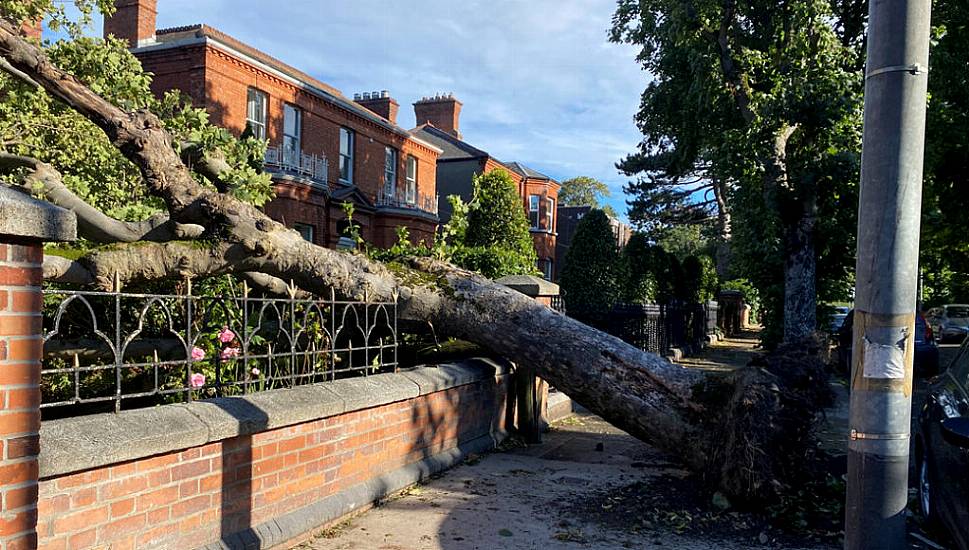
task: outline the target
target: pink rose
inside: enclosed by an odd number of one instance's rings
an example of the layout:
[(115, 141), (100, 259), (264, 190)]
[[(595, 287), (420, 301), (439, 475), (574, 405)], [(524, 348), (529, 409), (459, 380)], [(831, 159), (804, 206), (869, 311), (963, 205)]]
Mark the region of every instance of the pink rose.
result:
[(254, 376), (258, 376), (260, 375), (260, 371), (258, 368), (254, 367), (251, 370), (252, 375)]
[(205, 351), (200, 348), (196, 346), (192, 348), (191, 353), (191, 358), (195, 361), (199, 361), (205, 358)]
[(220, 355), (221, 359), (227, 359), (231, 358), (238, 357), (241, 351), (241, 349), (237, 347), (230, 347), (223, 350)]
[(233, 341), (236, 337), (235, 333), (226, 326), (225, 325), (218, 334), (218, 338), (220, 342), (224, 343), (228, 343)]
[(200, 373), (195, 373), (190, 377), (190, 381), (191, 387), (195, 388), (199, 388), (205, 385), (206, 379), (204, 375)]

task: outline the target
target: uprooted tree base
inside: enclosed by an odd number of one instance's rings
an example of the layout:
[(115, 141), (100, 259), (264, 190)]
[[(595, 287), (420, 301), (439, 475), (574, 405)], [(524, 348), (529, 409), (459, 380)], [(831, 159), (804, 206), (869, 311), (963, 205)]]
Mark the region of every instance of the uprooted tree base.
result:
[[(84, 238), (113, 246), (94, 250), (75, 260), (45, 257), (45, 277), (57, 281), (99, 287), (188, 277), (199, 278), (236, 273), (262, 283), (267, 290), (283, 288), (291, 280), (301, 291), (325, 296), (331, 289), (341, 296), (391, 300), (399, 297), (398, 314), (403, 322), (430, 324), (439, 335), (465, 339), (528, 368), (584, 406), (620, 428), (671, 453), (737, 502), (775, 498), (797, 482), (797, 460), (804, 456), (821, 402), (812, 391), (824, 385), (821, 366), (809, 356), (777, 355), (762, 368), (746, 368), (731, 376), (707, 375), (675, 365), (553, 311), (531, 299), (477, 275), (429, 258), (412, 258), (390, 268), (361, 256), (318, 247), (222, 189), (203, 186), (189, 169), (161, 120), (146, 111), (126, 111), (98, 96), (77, 79), (52, 65), (42, 50), (20, 38), (17, 26), (0, 20), (0, 57), (6, 70), (31, 85), (38, 86), (99, 126), (119, 151), (140, 170), (149, 193), (164, 202), (167, 212), (154, 218), (149, 227), (112, 219), (83, 202), (64, 185), (56, 169), (32, 159), (0, 153), (0, 170), (26, 170), (23, 189), (76, 211)], [(206, 173), (209, 181), (218, 181), (219, 173)]]
[(695, 388), (694, 397), (711, 411), (722, 411), (722, 416), (701, 415), (694, 420), (715, 438), (711, 442), (711, 465), (721, 464), (719, 471), (708, 469), (700, 472), (709, 490), (722, 490), (731, 495), (759, 494), (773, 501), (795, 492), (807, 483), (817, 479), (818, 469), (823, 469), (824, 458), (820, 456), (817, 446), (816, 429), (823, 416), (823, 409), (833, 404), (834, 395), (829, 386), (829, 373), (819, 357), (820, 343), (811, 340), (798, 345), (783, 345), (767, 355), (756, 357), (747, 367), (726, 378), (711, 375)]

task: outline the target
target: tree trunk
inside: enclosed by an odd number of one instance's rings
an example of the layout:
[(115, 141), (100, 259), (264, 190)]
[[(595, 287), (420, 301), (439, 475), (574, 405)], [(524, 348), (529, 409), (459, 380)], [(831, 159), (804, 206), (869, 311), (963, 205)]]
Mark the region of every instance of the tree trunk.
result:
[(39, 49), (21, 39), (11, 24), (0, 20), (0, 55), (16, 70), (99, 126), (127, 158), (141, 169), (147, 189), (166, 203), (172, 223), (203, 226), (204, 234), (194, 242), (139, 243), (98, 249), (75, 261), (50, 262), (48, 272), (104, 288), (115, 283), (254, 272), (292, 283), (305, 291), (323, 295), (333, 288), (340, 296), (386, 300), (399, 299), (398, 315), (403, 319), (432, 324), (439, 333), (465, 339), (534, 370), (536, 374), (606, 420), (676, 456), (729, 495), (750, 500), (772, 495), (791, 471), (790, 461), (798, 452), (785, 443), (791, 438), (790, 419), (804, 427), (815, 415), (787, 409), (800, 401), (785, 393), (785, 380), (762, 369), (743, 369), (732, 375), (709, 375), (674, 365), (556, 312), (527, 297), (477, 275), (425, 257), (387, 266), (358, 255), (317, 247), (231, 195), (200, 186), (183, 163), (161, 121), (148, 112), (127, 112), (105, 101), (75, 79), (51, 65)]
[(730, 275), (731, 249), (730, 245), (731, 237), (731, 217), (727, 199), (727, 184), (723, 179), (713, 176), (712, 187), (717, 207), (717, 227), (718, 235), (716, 249), (716, 271), (721, 280), (726, 280)]
[(784, 290), (784, 342), (799, 342), (811, 338), (816, 329), (817, 294), (816, 289), (816, 262), (814, 241), (815, 221), (813, 213), (804, 212), (798, 220), (786, 229), (785, 241)]
[(816, 263), (814, 237), (815, 232), (817, 203), (816, 190), (813, 183), (805, 182), (798, 186), (792, 185), (789, 178), (786, 154), (788, 141), (796, 130), (797, 126), (783, 126), (774, 136), (773, 147), (765, 163), (764, 186), (765, 202), (773, 212), (777, 212), (783, 229), (784, 262), (784, 327), (783, 342), (793, 344), (805, 342), (815, 333), (817, 300), (816, 287)]

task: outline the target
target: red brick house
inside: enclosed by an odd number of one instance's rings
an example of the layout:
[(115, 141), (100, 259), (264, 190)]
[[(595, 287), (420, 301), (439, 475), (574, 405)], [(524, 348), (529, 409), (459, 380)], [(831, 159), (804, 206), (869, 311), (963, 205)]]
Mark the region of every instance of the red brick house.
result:
[(272, 218), (300, 231), (304, 237), (320, 245), (333, 246), (348, 225), (341, 204), (349, 202), (355, 205), (354, 219), (366, 241), (385, 248), (396, 242), (396, 227), (406, 226), (414, 241), (431, 241), (438, 225), (437, 210), (436, 161), (442, 150), (395, 124), (398, 104), (386, 91), (358, 94), (351, 101), (336, 89), (216, 29), (202, 24), (168, 29), (155, 29), (157, 0), (116, 0), (117, 12), (105, 21), (104, 32), (127, 40), (147, 71), (154, 73), (153, 90), (158, 95), (177, 88), (210, 113), (210, 121), (239, 135), (248, 127), (258, 137), (269, 140), (265, 169), (273, 175), (277, 197), (265, 207)]
[[(552, 178), (516, 162), (500, 162), (485, 151), (471, 145), (463, 140), (459, 129), (461, 102), (451, 95), (439, 96), (421, 99), (414, 105), (416, 117), (419, 126), (412, 131), (419, 138), (436, 146), (442, 151), (437, 161), (437, 182), (441, 197), (456, 195), (470, 202), (473, 189), (472, 182), (474, 176), (496, 169), (502, 169), (508, 172), (516, 182), (531, 226), (531, 233), (538, 258), (538, 268), (548, 280), (552, 280), (556, 262), (556, 211), (560, 184)], [(441, 200), (439, 207), (440, 223), (446, 223), (452, 215), (450, 204), (445, 200)]]

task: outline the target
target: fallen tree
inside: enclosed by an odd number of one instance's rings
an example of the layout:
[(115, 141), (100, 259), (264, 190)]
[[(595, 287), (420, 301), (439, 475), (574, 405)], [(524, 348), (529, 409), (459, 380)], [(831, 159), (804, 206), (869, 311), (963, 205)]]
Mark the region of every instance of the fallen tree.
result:
[[(473, 273), (430, 258), (414, 258), (385, 266), (366, 257), (318, 247), (216, 186), (202, 185), (187, 166), (190, 160), (156, 116), (146, 110), (124, 110), (101, 97), (77, 79), (53, 65), (41, 49), (19, 37), (16, 24), (0, 20), (0, 55), (9, 73), (39, 87), (97, 125), (123, 155), (138, 167), (148, 192), (162, 201), (168, 214), (140, 224), (112, 219), (64, 188), (54, 167), (27, 157), (0, 154), (0, 169), (20, 171), (25, 190), (76, 211), (83, 236), (111, 247), (95, 248), (79, 259), (45, 258), (45, 274), (49, 279), (109, 290), (116, 282), (141, 283), (174, 278), (202, 278), (232, 273), (246, 274), (270, 288), (290, 281), (307, 293), (322, 294), (332, 289), (344, 297), (370, 296), (385, 301), (399, 295), (398, 315), (404, 320), (433, 324), (438, 333), (468, 340), (530, 368), (573, 399), (624, 430), (670, 452), (727, 494), (748, 501), (773, 495), (791, 479), (815, 414), (814, 404), (787, 389), (808, 384), (817, 375), (811, 358), (800, 359), (801, 369), (751, 368), (728, 377), (713, 377), (675, 365), (553, 311), (520, 294)], [(781, 375), (789, 369), (796, 376)]]

